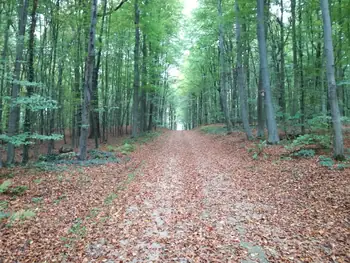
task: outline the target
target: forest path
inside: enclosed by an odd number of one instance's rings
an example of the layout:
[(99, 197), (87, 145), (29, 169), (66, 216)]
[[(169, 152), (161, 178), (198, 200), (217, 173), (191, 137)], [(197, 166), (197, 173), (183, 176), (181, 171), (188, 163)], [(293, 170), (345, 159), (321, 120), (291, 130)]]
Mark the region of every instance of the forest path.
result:
[(8, 211), (34, 211), (36, 216), (24, 220), (0, 221), (0, 262), (62, 262), (66, 263), (167, 262), (191, 263), (204, 262), (262, 263), (271, 262), (350, 262), (349, 245), (350, 240), (349, 215), (349, 171), (330, 170), (319, 165), (317, 158), (305, 159), (283, 158), (284, 146), (264, 147), (258, 158), (252, 159), (253, 152), (258, 150), (258, 142), (247, 142), (244, 133), (236, 132), (228, 136), (220, 135), (210, 135), (197, 131), (165, 131), (161, 136), (138, 147), (130, 156), (130, 161), (97, 166), (79, 167), (59, 172), (40, 172), (20, 169), (13, 179), (13, 185), (23, 185), (29, 187), (25, 194), (13, 198), (8, 195), (0, 195), (0, 204), (8, 206)]
[[(123, 214), (117, 218), (115, 222), (109, 222), (110, 232), (101, 231), (100, 236), (102, 242), (93, 244), (88, 252), (90, 262), (100, 262), (92, 260), (103, 255), (112, 260), (121, 260), (128, 262), (235, 262), (239, 259), (244, 259), (248, 262), (268, 262), (263, 249), (259, 246), (248, 242), (245, 237), (246, 230), (245, 225), (252, 217), (260, 217), (252, 211), (252, 204), (243, 198), (244, 190), (236, 186), (232, 176), (239, 164), (226, 153), (221, 146), (208, 136), (192, 131), (173, 131), (167, 133), (153, 147), (152, 153), (145, 162), (142, 168), (136, 172), (134, 182), (130, 184), (129, 189), (133, 194), (129, 194), (123, 210)], [(113, 240), (113, 244), (105, 244), (105, 239)]]

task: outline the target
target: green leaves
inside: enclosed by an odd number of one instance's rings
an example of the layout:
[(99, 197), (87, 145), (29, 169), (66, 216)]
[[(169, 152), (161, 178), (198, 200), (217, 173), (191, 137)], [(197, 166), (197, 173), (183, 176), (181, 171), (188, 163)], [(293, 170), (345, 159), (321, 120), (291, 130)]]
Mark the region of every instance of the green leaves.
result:
[(55, 100), (50, 99), (42, 96), (38, 94), (35, 94), (29, 97), (19, 97), (15, 100), (13, 100), (9, 96), (5, 97), (6, 101), (7, 100), (12, 100), (12, 104), (12, 106), (22, 106), (22, 105), (28, 108), (32, 111), (49, 110), (54, 109), (58, 109), (58, 102)]
[(27, 145), (34, 144), (34, 142), (30, 140), (61, 140), (64, 136), (59, 134), (45, 135), (41, 135), (36, 133), (32, 134), (26, 133), (21, 133), (13, 136), (9, 136), (5, 134), (1, 134), (0, 136), (0, 140), (10, 143), (17, 147), (23, 145)]

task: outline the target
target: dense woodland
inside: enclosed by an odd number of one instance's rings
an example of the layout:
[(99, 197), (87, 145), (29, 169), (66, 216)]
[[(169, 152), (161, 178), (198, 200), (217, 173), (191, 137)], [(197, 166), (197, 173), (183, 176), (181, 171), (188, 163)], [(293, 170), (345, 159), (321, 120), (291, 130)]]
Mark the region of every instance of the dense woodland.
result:
[[(55, 140), (63, 140), (74, 147), (79, 147), (79, 159), (86, 159), (88, 137), (94, 140), (96, 149), (111, 136), (119, 136), (131, 129), (131, 136), (135, 137), (158, 126), (165, 126), (173, 130), (181, 125), (187, 130), (201, 125), (224, 122), (229, 134), (236, 127), (243, 127), (248, 139), (266, 136), (268, 143), (277, 144), (283, 131), (284, 136), (300, 136), (305, 140), (333, 145), (335, 158), (344, 159), (342, 120), (345, 124), (350, 113), (349, 75), (350, 21), (350, 2), (343, 0), (295, 0), (291, 1), (200, 0), (192, 16), (184, 19), (181, 12), (183, 3), (177, 0), (100, 0), (7, 0), (0, 3), (0, 47), (1, 51), (0, 84), (0, 131), (5, 162), (10, 165), (15, 162), (15, 149), (23, 149), (22, 164), (27, 163), (34, 145), (47, 142), (47, 153), (54, 152)], [(179, 73), (174, 75), (174, 69), (180, 68)]]
[(341, 120), (346, 121), (349, 114), (349, 70), (348, 66), (349, 62), (350, 21), (348, 17), (350, 6), (348, 1), (281, 1), (201, 1), (191, 21), (190, 36), (196, 36), (184, 67), (184, 79), (182, 85), (182, 94), (186, 100), (187, 105), (184, 109), (182, 116), (187, 128), (214, 122), (225, 121), (229, 133), (234, 125), (243, 124), (247, 137), (252, 138), (253, 134), (251, 129), (257, 127), (257, 137), (263, 137), (266, 125), (268, 132), (268, 142), (276, 144), (279, 140), (278, 128), (286, 134), (297, 135), (318, 132), (322, 130), (334, 139), (335, 155), (341, 158), (344, 154), (342, 137)]

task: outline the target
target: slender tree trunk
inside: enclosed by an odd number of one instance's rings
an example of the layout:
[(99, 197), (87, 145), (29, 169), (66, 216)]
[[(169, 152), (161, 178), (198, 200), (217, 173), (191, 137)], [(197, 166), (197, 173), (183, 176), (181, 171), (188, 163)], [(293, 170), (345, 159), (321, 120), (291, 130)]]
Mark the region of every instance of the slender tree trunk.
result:
[[(23, 0), (19, 6), (18, 11), (18, 28), (16, 48), (16, 58), (14, 70), (14, 81), (12, 84), (12, 90), (11, 95), (13, 103), (17, 100), (20, 90), (20, 86), (18, 82), (15, 82), (20, 80), (21, 69), (23, 58), (24, 41), (25, 29), (27, 20), (28, 0)], [(20, 109), (18, 105), (12, 104), (10, 108), (9, 123), (8, 132), (8, 136), (11, 137), (17, 134), (18, 130), (18, 121), (19, 113)], [(13, 143), (9, 142), (8, 144), (7, 157), (7, 163), (11, 165), (14, 161), (15, 153), (15, 148)]]
[(301, 127), (301, 133), (304, 134), (305, 132), (305, 120), (306, 116), (305, 105), (305, 93), (304, 80), (303, 59), (303, 52), (302, 31), (302, 25), (301, 27), (302, 19), (302, 13), (301, 2), (299, 1), (298, 11), (299, 27), (299, 37), (298, 41), (299, 47), (298, 45), (299, 63), (298, 68), (299, 78), (300, 98), (300, 107), (301, 117), (300, 121)]
[(293, 63), (293, 81), (294, 87), (292, 97), (292, 116), (294, 116), (297, 112), (297, 105), (296, 100), (297, 96), (296, 93), (299, 89), (298, 84), (298, 70), (297, 49), (296, 28), (296, 0), (291, 0), (291, 11), (292, 31), (292, 43)]
[(279, 86), (279, 102), (280, 110), (282, 114), (282, 120), (285, 132), (286, 130), (286, 114), (287, 114), (286, 110), (285, 89), (285, 34), (284, 21), (283, 23), (284, 17), (284, 5), (283, 0), (280, 0), (280, 6), (281, 16), (278, 22), (279, 22), (280, 28), (280, 44), (279, 48), (280, 58), (280, 65)]
[(257, 4), (258, 30), (257, 28), (258, 34), (259, 49), (260, 59), (260, 65), (262, 77), (262, 83), (265, 100), (265, 108), (267, 121), (268, 133), (268, 143), (272, 144), (276, 144), (279, 142), (279, 138), (274, 109), (273, 107), (272, 96), (270, 86), (269, 70), (268, 69), (267, 52), (265, 35), (264, 10), (264, 0), (257, 0)]
[(224, 117), (225, 117), (227, 131), (229, 134), (232, 133), (232, 129), (233, 129), (228, 106), (227, 97), (227, 80), (226, 82), (227, 75), (227, 67), (225, 61), (224, 35), (224, 28), (222, 20), (223, 19), (222, 4), (222, 0), (218, 0), (217, 4), (218, 8), (219, 24), (219, 50), (220, 72), (220, 95), (221, 101), (223, 108)]
[(79, 147), (79, 160), (85, 160), (87, 156), (87, 145), (89, 126), (89, 117), (90, 105), (92, 90), (92, 81), (94, 64), (95, 56), (95, 35), (97, 15), (97, 0), (92, 0), (91, 7), (91, 18), (89, 34), (88, 48), (88, 52), (86, 60), (85, 70), (84, 87), (84, 99), (82, 109), (82, 116), (81, 133)]
[(344, 148), (343, 141), (342, 126), (341, 122), (337, 96), (335, 76), (334, 55), (332, 39), (332, 30), (330, 17), (329, 10), (329, 5), (328, 0), (321, 0), (321, 5), (323, 21), (324, 35), (324, 44), (327, 64), (326, 66), (328, 85), (328, 90), (329, 102), (331, 111), (332, 121), (334, 136), (334, 156), (336, 159), (343, 160), (344, 158)]
[(243, 48), (241, 36), (241, 35), (240, 12), (237, 0), (235, 0), (236, 25), (236, 30), (237, 52), (237, 81), (239, 92), (240, 97), (241, 113), (243, 125), (243, 127), (247, 136), (248, 140), (251, 140), (253, 137), (252, 131), (251, 131), (249, 123), (249, 115), (247, 101), (247, 96), (246, 87), (244, 82), (245, 80), (243, 64), (242, 65)]
[[(36, 12), (38, 4), (38, 0), (33, 0), (33, 3), (31, 15), (31, 23), (29, 35), (28, 56), (28, 82), (32, 83), (33, 81), (34, 83), (34, 53), (35, 39), (36, 17)], [(24, 133), (30, 133), (31, 125), (31, 110), (28, 108), (26, 108), (25, 112)], [(28, 162), (29, 158), (29, 145), (25, 144), (23, 148), (23, 156), (22, 163), (25, 164)], [(29, 85), (28, 87), (27, 85), (27, 97), (31, 97), (33, 92), (33, 86)]]
[[(51, 78), (49, 86), (54, 88), (55, 89), (51, 89), (51, 95), (52, 99), (57, 100), (57, 96), (58, 90), (55, 84), (56, 65), (57, 55), (57, 46), (59, 34), (59, 25), (60, 21), (58, 19), (54, 18), (53, 17), (52, 36), (53, 47), (52, 52), (52, 58), (50, 64), (52, 65), (51, 70), (50, 76)], [(48, 115), (49, 117), (49, 132), (48, 132), (51, 136), (55, 131), (55, 123), (56, 111), (55, 109), (51, 109)], [(48, 154), (52, 154), (52, 152), (55, 146), (55, 141), (53, 140), (49, 140), (48, 149)], [(60, 0), (57, 0), (55, 13), (58, 14), (59, 12), (60, 4)]]
[[(7, 57), (8, 49), (9, 35), (9, 31), (11, 24), (12, 23), (10, 18), (9, 18), (6, 25), (4, 35), (4, 42), (3, 49), (1, 55), (1, 74), (0, 79), (1, 77), (0, 88), (0, 133), (2, 133), (2, 127), (3, 103), (3, 97), (5, 85), (5, 74), (7, 67)], [(1, 163), (1, 159), (0, 157), (0, 161)]]
[(237, 83), (239, 88), (240, 96), (241, 115), (244, 129), (248, 140), (252, 139), (252, 134), (249, 123), (249, 115), (247, 102), (247, 98), (245, 82), (244, 69), (242, 64), (243, 48), (241, 37), (240, 10), (239, 12), (238, 0), (235, 0), (236, 25), (236, 30), (237, 52)]
[(104, 0), (103, 5), (103, 13), (102, 17), (100, 33), (98, 39), (98, 49), (96, 61), (96, 65), (94, 66), (92, 84), (92, 99), (91, 97), (92, 110), (90, 118), (91, 127), (90, 132), (89, 138), (94, 138), (95, 142), (95, 148), (98, 148), (98, 140), (101, 136), (100, 131), (99, 112), (98, 110), (99, 104), (98, 85), (99, 71), (101, 63), (102, 47), (102, 37), (104, 30), (105, 19), (107, 11), (107, 0)]
[(138, 129), (139, 113), (138, 115), (139, 107), (139, 97), (140, 75), (139, 69), (140, 45), (140, 12), (139, 7), (138, 0), (135, 0), (134, 9), (135, 7), (135, 37), (134, 58), (134, 85), (133, 83), (134, 89), (133, 99), (132, 120), (132, 137), (136, 137), (138, 134)]
[(147, 41), (147, 36), (145, 33), (143, 36), (142, 56), (143, 60), (142, 65), (142, 81), (141, 102), (141, 106), (140, 127), (142, 132), (145, 132), (147, 129), (147, 91), (146, 93), (148, 82), (148, 77), (147, 62), (148, 58)]
[(258, 88), (257, 107), (258, 120), (257, 131), (257, 137), (260, 138), (264, 138), (265, 136), (265, 123), (264, 104), (264, 91), (262, 81), (262, 76), (261, 71), (260, 69), (259, 74)]

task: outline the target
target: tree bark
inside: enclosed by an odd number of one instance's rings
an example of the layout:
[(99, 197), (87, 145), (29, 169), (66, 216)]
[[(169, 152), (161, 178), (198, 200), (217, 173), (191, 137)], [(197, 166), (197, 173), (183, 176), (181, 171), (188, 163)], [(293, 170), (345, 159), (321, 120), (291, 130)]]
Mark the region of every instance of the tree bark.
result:
[[(14, 104), (18, 97), (20, 89), (20, 85), (16, 81), (20, 80), (21, 69), (23, 58), (24, 41), (26, 22), (27, 22), (28, 0), (25, 0), (21, 2), (18, 11), (18, 27), (16, 47), (16, 57), (14, 71), (14, 81), (12, 84), (12, 89), (11, 93), (12, 103), (10, 108), (9, 123), (8, 132), (8, 136), (11, 137), (17, 134), (18, 130), (19, 113), (20, 109), (18, 105)], [(9, 141), (7, 152), (7, 163), (11, 165), (14, 161), (15, 153), (15, 148), (13, 144)]]
[(329, 101), (332, 119), (332, 123), (334, 135), (334, 143), (333, 148), (334, 157), (339, 160), (344, 160), (344, 149), (343, 140), (342, 127), (338, 103), (336, 82), (335, 79), (335, 74), (334, 55), (332, 37), (332, 30), (330, 17), (329, 10), (329, 5), (328, 0), (321, 0), (321, 5), (323, 21), (324, 37), (324, 45), (326, 57), (326, 68), (328, 84), (328, 91)]
[(265, 108), (267, 121), (268, 133), (268, 143), (272, 144), (276, 144), (279, 142), (279, 138), (277, 126), (275, 117), (275, 113), (272, 100), (272, 96), (270, 86), (270, 80), (268, 67), (267, 54), (266, 41), (265, 37), (264, 6), (264, 0), (257, 0), (257, 12), (258, 28), (257, 28), (259, 48), (260, 62), (260, 66), (262, 78), (262, 85), (264, 94), (265, 102)]
[(139, 97), (140, 75), (139, 69), (140, 45), (140, 12), (139, 7), (138, 0), (135, 0), (134, 8), (135, 14), (135, 18), (134, 16), (135, 22), (135, 36), (134, 57), (134, 85), (133, 83), (134, 91), (133, 97), (132, 118), (132, 137), (136, 137), (138, 134), (138, 125), (139, 117), (138, 113), (139, 109)]
[(143, 34), (142, 55), (142, 86), (140, 106), (141, 106), (140, 113), (141, 113), (140, 118), (140, 128), (141, 132), (145, 132), (147, 129), (147, 96), (148, 76), (148, 68), (147, 70), (148, 65), (147, 60), (148, 60), (147, 39), (147, 35)]
[(84, 99), (82, 109), (82, 119), (80, 140), (79, 147), (79, 160), (85, 160), (87, 156), (87, 145), (89, 126), (89, 115), (91, 98), (92, 90), (92, 81), (94, 64), (95, 56), (95, 37), (97, 14), (97, 0), (92, 0), (91, 7), (91, 18), (89, 34), (88, 48), (88, 52), (86, 60), (85, 70), (84, 87)]
[(225, 119), (227, 131), (228, 133), (232, 133), (233, 126), (230, 118), (230, 114), (228, 106), (227, 97), (227, 80), (226, 82), (227, 74), (227, 67), (225, 61), (224, 35), (224, 27), (222, 21), (223, 17), (222, 6), (222, 0), (218, 0), (217, 4), (219, 21), (219, 46), (220, 80), (220, 97), (223, 108), (223, 111)]
[[(34, 53), (35, 39), (36, 17), (36, 12), (38, 4), (38, 0), (33, 0), (33, 3), (31, 15), (31, 23), (29, 35), (28, 56), (28, 82), (30, 83), (34, 82)], [(31, 110), (28, 108), (26, 108), (25, 112), (24, 133), (30, 133), (31, 123)], [(26, 164), (28, 162), (29, 158), (29, 145), (25, 144), (23, 148), (23, 151), (22, 164)], [(27, 97), (31, 97), (33, 92), (33, 86), (29, 85), (28, 87), (27, 85)]]
[(240, 98), (241, 115), (244, 129), (248, 140), (252, 139), (252, 134), (251, 129), (249, 123), (249, 115), (247, 102), (247, 98), (245, 82), (244, 69), (242, 64), (243, 48), (241, 37), (240, 10), (239, 12), (238, 0), (235, 0), (236, 25), (236, 30), (237, 52), (237, 83), (239, 88)]
[(102, 47), (102, 37), (104, 30), (104, 26), (106, 17), (107, 9), (107, 0), (104, 0), (103, 5), (103, 12), (101, 24), (100, 33), (98, 39), (98, 45), (99, 43), (96, 61), (96, 65), (94, 66), (92, 84), (92, 99), (91, 97), (92, 110), (90, 120), (90, 124), (91, 126), (89, 138), (94, 138), (95, 142), (95, 148), (98, 148), (98, 140), (101, 136), (100, 130), (99, 111), (98, 112), (99, 104), (98, 85), (99, 71), (101, 63)]

